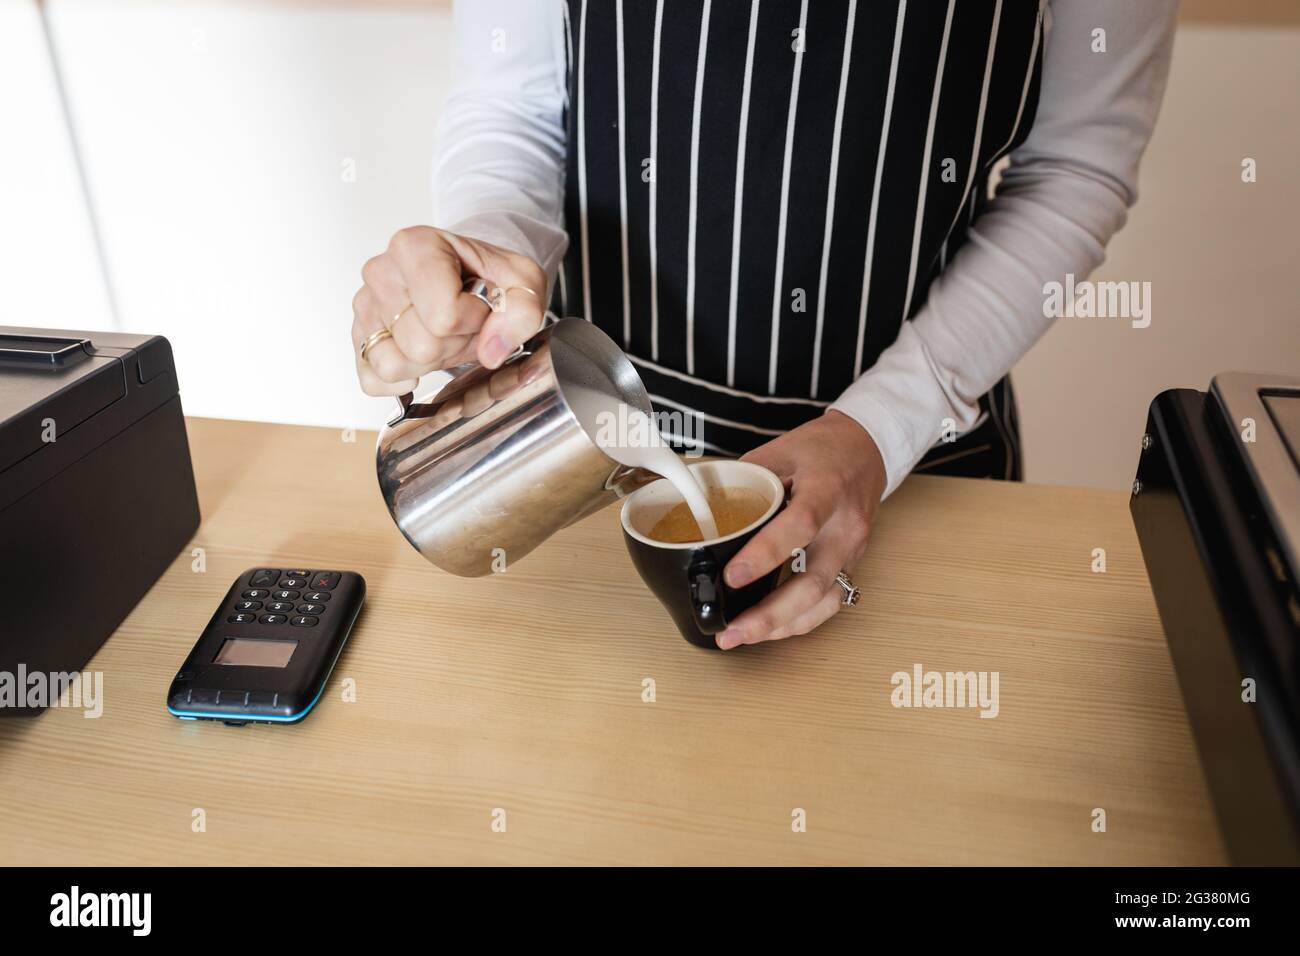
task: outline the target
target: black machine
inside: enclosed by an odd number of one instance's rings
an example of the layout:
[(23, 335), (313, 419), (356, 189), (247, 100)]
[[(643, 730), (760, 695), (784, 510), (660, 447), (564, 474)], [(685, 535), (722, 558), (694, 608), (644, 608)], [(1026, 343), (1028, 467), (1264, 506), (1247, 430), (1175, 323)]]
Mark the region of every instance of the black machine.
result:
[(1130, 509), (1202, 762), (1231, 859), (1238, 864), (1300, 864), (1300, 377), (1232, 373), (1216, 376), (1208, 393), (1183, 389), (1164, 391), (1151, 404)]
[[(8, 597), (0, 629), (0, 673), (67, 673), (79, 671), (183, 549), (197, 529), (200, 517), (172, 350), (165, 337), (0, 327), (0, 570)], [(38, 712), (42, 707), (0, 706), (0, 715)]]
[(365, 581), (355, 572), (257, 568), (246, 571), (234, 582), (176, 676), (168, 692), (168, 711), (183, 719), (211, 719), (238, 726), (252, 722), (295, 723), (307, 715), (319, 699), (365, 599)]

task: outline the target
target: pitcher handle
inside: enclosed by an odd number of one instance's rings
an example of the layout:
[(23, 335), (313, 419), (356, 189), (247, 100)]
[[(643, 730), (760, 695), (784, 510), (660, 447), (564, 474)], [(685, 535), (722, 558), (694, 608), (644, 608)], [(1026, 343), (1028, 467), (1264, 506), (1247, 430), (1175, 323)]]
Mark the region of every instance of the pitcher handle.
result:
[[(486, 280), (477, 276), (466, 276), (462, 282), (462, 292), (480, 300), (490, 313), (500, 311), (504, 297), (502, 290), (493, 288)], [(408, 417), (416, 417), (423, 406), (414, 404), (414, 391), (397, 396), (398, 408), (396, 416), (387, 423), (389, 427), (395, 426)], [(450, 372), (451, 378), (444, 386), (471, 369), (479, 367), (479, 363), (471, 361), (442, 371)], [(502, 363), (502, 367), (528, 354), (525, 344), (521, 344)], [(548, 325), (548, 314), (544, 311), (542, 329)]]
[(408, 392), (397, 397), (398, 407), (396, 415), (388, 421), (387, 425), (390, 427), (394, 426), (401, 422), (406, 416), (408, 411), (413, 403), (414, 397), (414, 392)]
[[(435, 396), (427, 401), (420, 403), (414, 403), (414, 392), (408, 392), (397, 397), (398, 406), (396, 415), (387, 423), (388, 427), (393, 427), (408, 418), (417, 418), (428, 412), (439, 399), (446, 388), (463, 375), (471, 371), (482, 367), (478, 362), (473, 361), (442, 370), (451, 376)], [(521, 344), (501, 364), (501, 369), (531, 354), (525, 343)]]

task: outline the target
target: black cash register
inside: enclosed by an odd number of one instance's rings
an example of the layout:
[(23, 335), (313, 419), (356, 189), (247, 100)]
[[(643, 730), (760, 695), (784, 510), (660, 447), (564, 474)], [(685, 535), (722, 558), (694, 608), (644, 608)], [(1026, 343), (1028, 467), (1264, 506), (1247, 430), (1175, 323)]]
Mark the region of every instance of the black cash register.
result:
[[(0, 674), (66, 674), (80, 670), (186, 545), (198, 527), (200, 517), (172, 349), (164, 337), (97, 332), (70, 332), (0, 326), (0, 572), (7, 598), (0, 627)], [(50, 704), (26, 700), (0, 707), (0, 716), (39, 712)]]
[(1192, 728), (1230, 858), (1240, 864), (1300, 864), (1300, 376), (1233, 373), (1216, 376), (1207, 392), (1177, 388), (1158, 395), (1151, 405), (1131, 502), (1131, 512)]

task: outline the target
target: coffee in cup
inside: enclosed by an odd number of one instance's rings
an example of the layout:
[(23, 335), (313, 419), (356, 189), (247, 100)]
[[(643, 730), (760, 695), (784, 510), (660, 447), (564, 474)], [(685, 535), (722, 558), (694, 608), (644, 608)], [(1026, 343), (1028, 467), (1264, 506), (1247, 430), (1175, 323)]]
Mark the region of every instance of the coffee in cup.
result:
[[(759, 492), (747, 487), (739, 486), (708, 489), (706, 495), (720, 538), (742, 530), (761, 518), (771, 502)], [(704, 536), (687, 503), (683, 501), (673, 506), (650, 528), (649, 537), (663, 543), (683, 543), (704, 541)]]
[(779, 583), (781, 567), (741, 588), (726, 586), (722, 569), (781, 509), (786, 494), (781, 480), (768, 469), (750, 462), (719, 460), (690, 464), (690, 470), (704, 490), (720, 534), (705, 541), (684, 500), (670, 481), (660, 479), (638, 490), (626, 499), (620, 513), (625, 541), (637, 571), (669, 613), (685, 640), (697, 646), (716, 649), (715, 635), (726, 629), (729, 623), (767, 596)]

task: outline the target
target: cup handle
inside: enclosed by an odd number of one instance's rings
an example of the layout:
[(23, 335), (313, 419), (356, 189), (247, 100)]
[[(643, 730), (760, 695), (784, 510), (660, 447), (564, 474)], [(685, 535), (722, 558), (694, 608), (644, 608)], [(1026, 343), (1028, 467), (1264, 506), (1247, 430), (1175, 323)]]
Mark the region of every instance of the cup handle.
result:
[(688, 586), (693, 614), (697, 626), (702, 633), (712, 635), (726, 631), (727, 625), (723, 603), (722, 569), (712, 555), (707, 552), (702, 552), (693, 558), (687, 569)]

